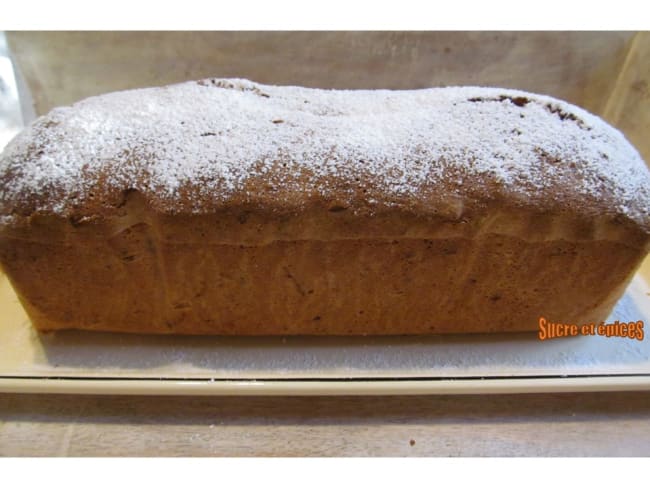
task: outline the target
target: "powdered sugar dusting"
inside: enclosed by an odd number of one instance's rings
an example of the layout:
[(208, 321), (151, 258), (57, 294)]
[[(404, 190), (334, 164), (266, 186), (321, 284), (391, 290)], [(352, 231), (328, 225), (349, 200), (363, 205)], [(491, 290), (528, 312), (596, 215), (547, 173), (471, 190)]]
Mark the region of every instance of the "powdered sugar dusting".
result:
[[(506, 195), (519, 205), (553, 205), (558, 198), (572, 198), (587, 211), (601, 212), (605, 201), (611, 210), (650, 228), (650, 173), (639, 155), (622, 134), (588, 112), (558, 100), (520, 91), (494, 88), (458, 87), (405, 91), (373, 90), (340, 91), (260, 85), (243, 79), (193, 81), (165, 87), (118, 92), (84, 100), (71, 107), (58, 108), (39, 119), (9, 144), (0, 158), (0, 213), (7, 224), (28, 200), (31, 210), (66, 215), (103, 189), (115, 191), (136, 190), (155, 197), (170, 209), (200, 213), (237, 196), (254, 202), (255, 195), (246, 194), (250, 178), (267, 180), (280, 189), (284, 199), (300, 200), (300, 195), (319, 195), (328, 199), (336, 188), (338, 198), (363, 198), (367, 206), (422, 201), (443, 187), (447, 203), (492, 194)], [(200, 202), (187, 208), (188, 191)], [(476, 183), (485, 184), (486, 192), (477, 191)]]

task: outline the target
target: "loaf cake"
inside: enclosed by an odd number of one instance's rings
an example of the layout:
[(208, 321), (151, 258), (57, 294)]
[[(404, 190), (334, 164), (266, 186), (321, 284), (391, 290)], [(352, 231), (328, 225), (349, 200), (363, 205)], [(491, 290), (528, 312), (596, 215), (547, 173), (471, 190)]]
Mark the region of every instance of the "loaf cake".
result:
[(510, 89), (457, 87), (410, 90), (331, 90), (270, 86), (239, 79), (209, 79), (175, 85), (119, 92), (93, 97), (38, 118), (6, 147), (0, 158), (0, 262), (38, 331), (72, 328), (139, 333), (257, 335), (282, 334), (336, 335), (457, 333), (537, 330), (540, 316), (561, 323), (600, 322), (606, 318), (650, 247), (650, 174), (643, 160), (621, 133), (590, 113), (557, 99)]

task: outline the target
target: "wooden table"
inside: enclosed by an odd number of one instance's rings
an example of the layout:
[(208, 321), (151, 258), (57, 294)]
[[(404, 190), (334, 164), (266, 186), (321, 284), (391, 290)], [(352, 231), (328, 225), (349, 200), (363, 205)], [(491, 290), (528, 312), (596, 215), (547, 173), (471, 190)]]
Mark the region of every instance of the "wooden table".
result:
[(0, 456), (405, 456), (650, 456), (650, 392), (618, 393), (545, 394), (527, 395), (396, 397), (161, 397), (34, 395), (0, 394)]

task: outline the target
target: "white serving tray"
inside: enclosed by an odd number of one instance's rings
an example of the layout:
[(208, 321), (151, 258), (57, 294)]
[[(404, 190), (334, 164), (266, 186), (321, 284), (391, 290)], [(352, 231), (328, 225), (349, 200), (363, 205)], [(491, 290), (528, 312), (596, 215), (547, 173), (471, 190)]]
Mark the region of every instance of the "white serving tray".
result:
[[(0, 392), (119, 394), (282, 395), (339, 395), (493, 393), (629, 390), (650, 390), (650, 336), (642, 340), (585, 336), (540, 341), (535, 333), (483, 335), (376, 337), (272, 337), (250, 338), (150, 336), (68, 331), (39, 335), (33, 329), (5, 276), (0, 274)], [(650, 288), (638, 274), (611, 315), (610, 320), (650, 322)]]

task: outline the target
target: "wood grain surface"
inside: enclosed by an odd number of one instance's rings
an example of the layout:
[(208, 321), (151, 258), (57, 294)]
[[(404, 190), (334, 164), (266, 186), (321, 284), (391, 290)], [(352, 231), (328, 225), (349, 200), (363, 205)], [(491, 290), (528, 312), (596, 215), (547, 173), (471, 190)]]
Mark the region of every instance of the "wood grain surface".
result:
[(614, 86), (625, 88), (626, 82), (616, 84), (635, 32), (452, 32), (374, 31), (296, 32), (278, 31), (182, 32), (131, 32), (127, 31), (79, 32), (30, 32), (7, 32), (8, 43), (32, 93), (36, 114), (42, 114), (59, 105), (72, 103), (86, 97), (116, 90), (166, 84), (209, 77), (241, 77), (268, 84), (293, 84), (324, 88), (391, 88), (398, 89), (453, 85), (476, 85), (509, 87), (550, 94), (578, 104), (596, 113), (601, 113)]
[(0, 394), (0, 455), (7, 456), (621, 456), (650, 456), (650, 392), (475, 396), (382, 397), (259, 397), (253, 398), (88, 396)]

